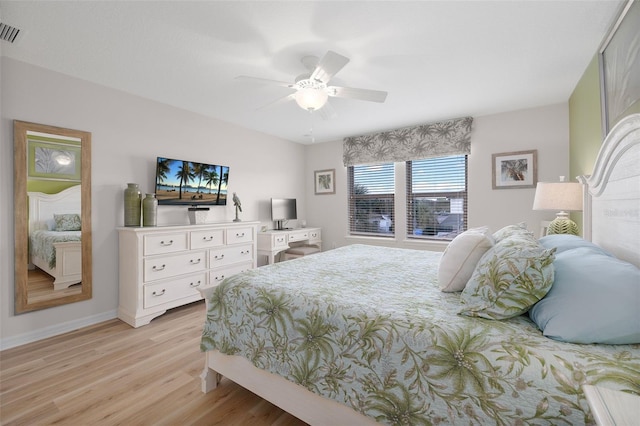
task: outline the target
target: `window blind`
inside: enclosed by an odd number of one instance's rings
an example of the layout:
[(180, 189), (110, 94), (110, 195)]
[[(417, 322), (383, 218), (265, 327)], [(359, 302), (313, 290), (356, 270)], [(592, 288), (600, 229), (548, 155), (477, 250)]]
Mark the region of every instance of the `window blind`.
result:
[(349, 187), (349, 235), (364, 235), (390, 237), (394, 237), (394, 212), (395, 172), (393, 162), (383, 164), (354, 166), (348, 167)]
[(467, 155), (462, 155), (429, 158), (421, 160), (407, 161), (407, 237), (418, 239), (434, 239), (451, 240), (466, 229), (467, 219)]

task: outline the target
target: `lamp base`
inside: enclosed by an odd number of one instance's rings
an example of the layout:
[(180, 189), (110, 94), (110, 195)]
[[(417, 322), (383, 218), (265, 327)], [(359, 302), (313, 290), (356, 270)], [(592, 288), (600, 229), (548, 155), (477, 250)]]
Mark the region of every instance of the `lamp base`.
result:
[(549, 225), (547, 229), (547, 235), (556, 234), (562, 234), (579, 235), (579, 230), (577, 224), (573, 221), (567, 218), (556, 217)]

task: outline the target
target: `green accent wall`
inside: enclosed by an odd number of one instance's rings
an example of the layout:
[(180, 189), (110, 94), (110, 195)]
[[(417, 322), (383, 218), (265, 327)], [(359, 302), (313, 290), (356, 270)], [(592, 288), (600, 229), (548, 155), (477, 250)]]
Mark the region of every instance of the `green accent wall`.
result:
[(572, 179), (579, 175), (590, 174), (602, 142), (601, 107), (599, 70), (597, 54), (592, 60), (577, 85), (569, 100), (570, 159), (570, 172)]
[[(603, 141), (601, 110), (600, 83), (599, 54), (595, 54), (569, 99), (570, 163), (570, 175), (572, 180), (581, 175), (591, 175), (594, 164)], [(640, 112), (640, 100), (634, 103), (623, 113), (623, 117), (630, 114)], [(582, 213), (572, 213), (571, 217), (578, 225), (581, 230), (583, 223)]]
[[(569, 157), (570, 161), (569, 168), (572, 181), (579, 175), (590, 175), (602, 142), (600, 83), (598, 57), (596, 53), (588, 66), (569, 99), (569, 129), (570, 133), (569, 144), (570, 153)], [(582, 230), (583, 222), (582, 213), (572, 213), (571, 217)]]

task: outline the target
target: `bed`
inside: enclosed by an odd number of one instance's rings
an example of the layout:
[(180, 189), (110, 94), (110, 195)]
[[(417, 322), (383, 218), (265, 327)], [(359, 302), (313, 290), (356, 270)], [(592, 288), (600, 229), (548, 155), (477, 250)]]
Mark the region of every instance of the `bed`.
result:
[[(588, 384), (640, 395), (640, 280), (640, 258), (640, 113), (619, 122), (604, 142), (591, 178), (586, 178), (585, 239), (571, 236), (551, 236), (538, 240), (519, 223), (491, 232), (476, 230), (492, 245), (473, 262), (471, 276), (462, 290), (447, 288), (443, 291), (439, 278), (445, 258), (451, 259), (451, 252), (444, 253), (355, 245), (264, 267), (228, 278), (218, 287), (203, 290), (208, 309), (200, 346), (207, 356), (202, 377), (202, 391), (209, 392), (223, 375), (310, 424), (591, 424), (595, 422), (582, 388)], [(519, 297), (495, 297), (495, 291), (514, 284)], [(488, 276), (499, 276), (493, 287), (484, 285)], [(523, 261), (503, 260), (512, 254)]]
[(29, 206), (29, 250), (31, 263), (54, 278), (54, 290), (61, 290), (81, 282), (82, 276), (81, 225), (80, 220), (81, 198), (81, 185), (75, 185), (58, 193), (50, 194), (39, 192), (28, 192)]

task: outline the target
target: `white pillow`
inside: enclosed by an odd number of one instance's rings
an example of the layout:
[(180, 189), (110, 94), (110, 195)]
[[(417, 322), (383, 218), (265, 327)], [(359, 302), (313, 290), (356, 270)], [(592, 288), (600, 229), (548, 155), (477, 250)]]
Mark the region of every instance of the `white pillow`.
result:
[(471, 277), (478, 262), (484, 253), (486, 252), (493, 246), (494, 242), (492, 235), (487, 227), (481, 227), (479, 228), (473, 228), (466, 231), (454, 238), (445, 250), (440, 261), (438, 274), (439, 286), (443, 292), (453, 292), (462, 291)]

